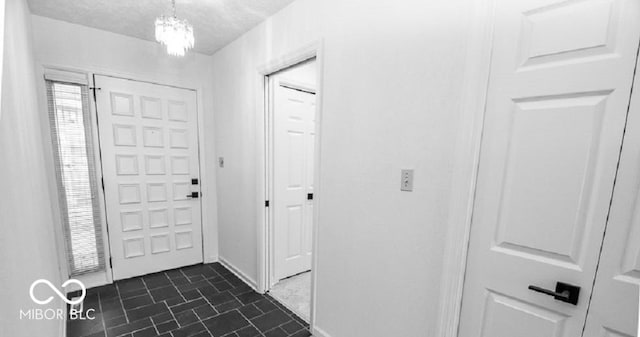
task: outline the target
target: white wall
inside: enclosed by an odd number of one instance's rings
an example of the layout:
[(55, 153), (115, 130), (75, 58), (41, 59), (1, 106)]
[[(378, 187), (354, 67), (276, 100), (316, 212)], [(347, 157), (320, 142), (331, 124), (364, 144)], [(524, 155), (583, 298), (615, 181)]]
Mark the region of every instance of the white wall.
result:
[[(0, 79), (2, 78), (3, 63), (4, 47), (4, 42), (5, 10), (6, 4), (5, 0), (0, 0)], [(0, 82), (0, 103), (1, 101), (2, 83), (1, 79)], [(0, 112), (0, 117), (1, 115), (1, 110)]]
[[(214, 124), (211, 95), (211, 56), (190, 52), (183, 58), (169, 56), (159, 44), (53, 19), (32, 15), (32, 20), (37, 71), (41, 74), (45, 66), (58, 67), (110, 75), (184, 87), (198, 90), (198, 100), (200, 120), (200, 127), (204, 136), (200, 140), (201, 149), (204, 148), (200, 159), (205, 165), (205, 172), (201, 172), (203, 213), (207, 217), (203, 218), (203, 234), (207, 238), (204, 257), (206, 262), (217, 261), (218, 251), (215, 169), (216, 160), (215, 151)], [(46, 107), (44, 81), (39, 82), (42, 115), (46, 115)], [(51, 189), (55, 189), (54, 174), (52, 170), (50, 174)], [(53, 167), (49, 157), (49, 167)]]
[[(213, 56), (213, 99), (216, 122), (216, 143), (219, 156), (225, 156), (225, 168), (218, 170), (218, 195), (220, 256), (251, 278), (257, 278), (256, 244), (257, 194), (256, 177), (258, 166), (257, 157), (256, 120), (261, 112), (256, 109), (257, 86), (256, 68), (319, 39), (324, 41), (321, 136), (321, 163), (319, 189), (319, 231), (317, 301), (317, 327), (332, 337), (385, 336), (435, 336), (453, 154), (462, 93), (468, 25), (471, 20), (471, 0), (434, 1), (414, 0), (298, 0)], [(399, 192), (401, 168), (415, 168), (414, 192)]]
[[(37, 305), (30, 300), (29, 287), (35, 280), (44, 278), (56, 285), (61, 285), (61, 276), (56, 251), (51, 207), (52, 197), (46, 188), (48, 175), (45, 170), (44, 141), (41, 134), (35, 70), (34, 64), (29, 11), (25, 0), (9, 0), (6, 4), (6, 15), (4, 41), (4, 66), (0, 120), (0, 287), (2, 296), (0, 300), (0, 336), (28, 337), (33, 336), (59, 336), (65, 320), (19, 320), (20, 309), (26, 311), (32, 308), (49, 309), (64, 308), (64, 303), (55, 295), (54, 301), (45, 306)], [(44, 299), (52, 294), (46, 293), (38, 296)]]

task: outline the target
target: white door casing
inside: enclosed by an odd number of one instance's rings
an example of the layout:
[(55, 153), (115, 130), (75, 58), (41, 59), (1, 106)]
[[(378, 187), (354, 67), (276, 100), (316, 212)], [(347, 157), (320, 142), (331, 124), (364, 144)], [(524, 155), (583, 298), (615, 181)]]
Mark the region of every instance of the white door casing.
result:
[(313, 194), (314, 188), (313, 179), (315, 136), (315, 94), (290, 88), (282, 84), (277, 74), (272, 76), (274, 92), (273, 121), (273, 201), (272, 208), (274, 212), (273, 222), (274, 234), (274, 273), (276, 281), (311, 269), (313, 202), (307, 196)]
[(627, 124), (606, 232), (604, 240), (584, 336), (627, 337), (636, 336), (638, 328), (638, 315), (640, 276), (640, 94), (636, 89), (640, 83), (640, 72), (636, 71), (636, 75)]
[[(608, 210), (625, 120), (639, 36), (640, 11), (636, 0), (588, 0), (582, 1), (527, 0), (523, 1), (501, 1), (497, 4), (492, 62), (466, 273), (459, 336), (464, 337), (579, 337), (582, 332)], [(582, 287), (577, 306), (528, 289), (530, 284), (554, 291), (557, 281)]]
[(187, 197), (193, 192), (200, 192), (199, 185), (192, 184), (192, 179), (199, 179), (196, 91), (105, 76), (95, 75), (95, 86), (99, 88), (96, 94), (107, 219), (114, 280), (122, 279), (203, 262), (200, 199)]

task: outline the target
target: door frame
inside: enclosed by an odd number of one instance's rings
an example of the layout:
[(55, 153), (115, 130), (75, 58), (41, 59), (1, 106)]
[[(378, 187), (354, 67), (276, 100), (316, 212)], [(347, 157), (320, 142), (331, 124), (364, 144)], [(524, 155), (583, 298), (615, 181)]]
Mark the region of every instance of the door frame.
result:
[(465, 62), (464, 82), (462, 90), (463, 98), (461, 105), (453, 160), (446, 235), (438, 313), (437, 337), (457, 337), (461, 312), (469, 243), (480, 155), (480, 151), (491, 67), (491, 60), (493, 48), (494, 27), (496, 0), (475, 0), (473, 4), (473, 12), (467, 35), (467, 43), (468, 47)]
[[(200, 188), (202, 244), (203, 263), (218, 262), (217, 249), (216, 220), (209, 221), (216, 218), (216, 210), (210, 210), (203, 206), (206, 200), (211, 199), (215, 204), (215, 174), (207, 174), (205, 157), (206, 149), (205, 136), (202, 126), (204, 122), (204, 101), (202, 93), (206, 91), (202, 85), (193, 85), (196, 83), (161, 83), (144, 75), (83, 65), (76, 67), (63, 64), (38, 63), (38, 75), (41, 79), (47, 71), (60, 71), (86, 75), (91, 87), (95, 87), (93, 75), (98, 75), (194, 91), (196, 95), (196, 102), (198, 145)], [(114, 283), (113, 272), (109, 264), (111, 254), (106, 219), (106, 209), (104, 197), (104, 190), (99, 186), (100, 205), (105, 263), (105, 270), (77, 276), (76, 277), (88, 288)], [(69, 271), (66, 262), (66, 257), (64, 235), (60, 221), (61, 215), (59, 206), (55, 200), (52, 210), (54, 214), (54, 223), (60, 268), (63, 281), (69, 278)], [(93, 96), (90, 92), (90, 112), (93, 118), (92, 123), (92, 131), (95, 138), (94, 145), (96, 172), (96, 178), (99, 182), (103, 177), (98, 135), (97, 110)], [(43, 120), (43, 133), (50, 138), (47, 109), (45, 80), (38, 81), (41, 113)], [(51, 191), (56, 192), (57, 188), (54, 178), (54, 171), (53, 155), (51, 151), (47, 151), (46, 158), (46, 164), (51, 177), (49, 187)], [(206, 225), (214, 222), (211, 226)]]
[(312, 232), (311, 291), (310, 314), (310, 324), (312, 331), (316, 330), (315, 323), (318, 268), (318, 224), (321, 194), (320, 174), (321, 152), (321, 137), (320, 126), (322, 122), (323, 74), (323, 39), (273, 58), (268, 62), (257, 68), (255, 79), (256, 104), (257, 108), (256, 125), (257, 165), (256, 180), (257, 248), (258, 274), (256, 287), (258, 292), (265, 293), (270, 289), (270, 285), (273, 265), (271, 254), (273, 247), (270, 226), (271, 228), (273, 213), (270, 208), (265, 206), (265, 201), (272, 197), (271, 178), (270, 147), (273, 143), (269, 140), (272, 119), (268, 116), (272, 113), (269, 96), (269, 76), (279, 71), (314, 58), (316, 63), (316, 121), (315, 128), (316, 132), (314, 160), (314, 204)]

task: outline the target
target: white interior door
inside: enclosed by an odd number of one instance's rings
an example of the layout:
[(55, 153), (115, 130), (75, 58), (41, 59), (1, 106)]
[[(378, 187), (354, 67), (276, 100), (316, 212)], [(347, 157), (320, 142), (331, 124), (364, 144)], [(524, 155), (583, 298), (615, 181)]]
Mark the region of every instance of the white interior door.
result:
[(640, 95), (637, 90), (640, 83), (640, 72), (636, 72), (636, 76), (622, 150), (606, 232), (603, 245), (584, 336), (611, 337), (628, 337), (637, 336), (640, 275)]
[[(636, 0), (594, 0), (572, 1), (546, 0), (496, 1), (495, 34), (485, 120), (460, 323), (460, 337), (580, 337), (583, 330), (608, 212), (625, 122), (640, 32), (640, 3)], [(532, 290), (528, 286), (555, 291), (558, 281), (581, 287), (577, 304), (571, 304)]]
[(313, 179), (315, 134), (315, 93), (293, 89), (282, 84), (276, 74), (272, 78), (274, 92), (273, 119), (273, 202), (272, 207), (274, 214), (274, 273), (276, 281), (311, 269), (313, 202), (312, 198), (314, 189)]
[(199, 179), (196, 95), (194, 91), (105, 76), (95, 76), (95, 86), (101, 88), (96, 94), (108, 229), (114, 279), (121, 279), (203, 262), (200, 199), (191, 196), (192, 192), (199, 192), (199, 187), (193, 179)]

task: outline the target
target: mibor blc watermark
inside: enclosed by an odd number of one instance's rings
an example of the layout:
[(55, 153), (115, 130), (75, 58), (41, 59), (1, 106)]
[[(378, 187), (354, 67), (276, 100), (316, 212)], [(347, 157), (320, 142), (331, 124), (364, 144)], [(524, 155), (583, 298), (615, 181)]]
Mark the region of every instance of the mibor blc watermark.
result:
[[(38, 279), (32, 283), (29, 290), (29, 294), (33, 302), (38, 305), (45, 305), (51, 302), (55, 296), (50, 296), (45, 299), (38, 299), (34, 293), (35, 287), (41, 284), (48, 286), (54, 293), (70, 306), (69, 311), (69, 320), (91, 320), (95, 319), (95, 309), (91, 308), (83, 310), (83, 302), (86, 295), (86, 288), (82, 282), (76, 279), (69, 279), (61, 285), (62, 290), (71, 284), (77, 284), (81, 290), (81, 294), (78, 298), (69, 299), (55, 286), (49, 281), (45, 279)], [(56, 309), (35, 307), (26, 310), (20, 309), (19, 318), (30, 320), (65, 320), (65, 310), (60, 308)]]

